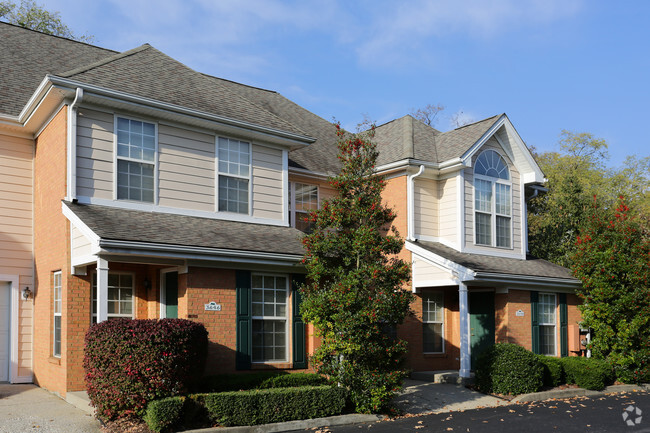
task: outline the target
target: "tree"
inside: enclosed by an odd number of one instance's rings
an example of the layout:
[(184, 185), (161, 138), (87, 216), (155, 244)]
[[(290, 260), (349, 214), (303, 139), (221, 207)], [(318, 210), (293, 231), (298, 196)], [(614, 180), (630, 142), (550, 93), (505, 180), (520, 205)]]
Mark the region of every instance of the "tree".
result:
[(34, 30), (51, 35), (59, 36), (84, 42), (92, 42), (94, 38), (93, 36), (86, 34), (79, 36), (74, 34), (70, 28), (64, 24), (60, 17), (60, 12), (49, 12), (33, 0), (21, 0), (20, 5), (10, 1), (4, 1), (0, 2), (0, 20), (26, 28)]
[(427, 104), (425, 107), (416, 109), (418, 110), (412, 109), (410, 114), (416, 119), (420, 121), (429, 126), (434, 127), (437, 121), (436, 116), (446, 108), (442, 104)]
[(594, 203), (576, 241), (576, 247), (570, 255), (574, 274), (584, 283), (578, 293), (584, 302), (580, 307), (584, 325), (593, 329), (594, 335), (589, 347), (595, 357), (605, 359), (613, 365), (619, 380), (626, 382), (647, 382), (650, 378), (650, 235), (637, 220), (629, 215), (630, 209), (621, 196), (616, 208), (601, 205), (594, 199)]
[(650, 158), (639, 160), (633, 157), (628, 158), (624, 167), (618, 170), (609, 169), (606, 164), (608, 157), (606, 140), (596, 138), (590, 133), (574, 133), (563, 130), (560, 142), (562, 152), (547, 152), (535, 156), (548, 181), (546, 185), (548, 192), (540, 195), (528, 202), (529, 222), (529, 246), (531, 254), (569, 268), (571, 264), (569, 255), (575, 244), (578, 228), (591, 210), (593, 197), (598, 195), (600, 204), (605, 207), (615, 207), (619, 195), (626, 195), (632, 213), (637, 215), (645, 213), (650, 209)]
[(345, 133), (337, 124), (339, 157), (342, 161), (342, 170), (329, 183), (339, 192), (334, 198), (324, 201), (320, 209), (312, 213), (309, 218), (314, 225), (313, 232), (303, 239), (308, 283), (303, 286), (301, 313), (306, 321), (312, 323), (321, 339), (321, 343), (312, 358), (318, 371), (349, 390), (352, 401), (360, 412), (376, 412), (385, 408), (401, 385), (408, 373), (401, 368), (401, 359), (407, 348), (405, 342), (396, 339), (389, 330), (394, 330), (410, 312), (412, 294), (401, 287), (410, 277), (410, 266), (395, 256), (403, 248), (403, 241), (392, 224), (396, 214), (380, 202), (385, 180), (372, 174), (378, 153), (371, 140), (375, 130), (354, 135)]

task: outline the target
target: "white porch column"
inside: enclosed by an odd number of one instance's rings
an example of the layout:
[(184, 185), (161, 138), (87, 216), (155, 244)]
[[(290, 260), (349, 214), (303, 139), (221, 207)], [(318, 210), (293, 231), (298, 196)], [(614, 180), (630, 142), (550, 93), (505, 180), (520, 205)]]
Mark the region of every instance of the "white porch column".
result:
[(98, 256), (97, 263), (97, 323), (107, 320), (107, 302), (108, 280), (108, 261)]
[(459, 373), (460, 377), (466, 378), (470, 378), (470, 358), (469, 331), (469, 319), (468, 296), (467, 286), (463, 282), (459, 281), (459, 304), (460, 326), (460, 368)]

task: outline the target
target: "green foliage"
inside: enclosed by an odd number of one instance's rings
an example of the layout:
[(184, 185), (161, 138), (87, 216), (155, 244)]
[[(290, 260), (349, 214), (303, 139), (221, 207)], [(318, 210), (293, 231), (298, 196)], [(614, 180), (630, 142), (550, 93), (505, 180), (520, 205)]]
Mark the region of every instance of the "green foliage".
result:
[(613, 374), (611, 366), (605, 361), (592, 358), (574, 357), (566, 357), (560, 359), (566, 376), (566, 383), (571, 384), (576, 384), (582, 388), (592, 390), (601, 390), (613, 381)]
[(337, 196), (322, 203), (321, 209), (312, 213), (309, 218), (314, 225), (312, 233), (303, 239), (308, 283), (301, 288), (303, 297), (301, 311), (304, 319), (314, 325), (322, 341), (312, 359), (319, 372), (349, 390), (351, 399), (359, 412), (376, 412), (386, 407), (408, 373), (400, 367), (400, 361), (407, 349), (406, 343), (390, 337), (385, 331), (387, 327), (394, 328), (403, 321), (409, 312), (413, 294), (401, 287), (410, 277), (409, 265), (396, 257), (403, 247), (403, 241), (392, 225), (396, 213), (382, 204), (381, 194), (385, 184), (383, 178), (372, 175), (378, 153), (371, 139), (375, 128), (364, 134), (350, 135), (339, 129), (339, 157), (343, 164), (338, 176), (330, 179), (330, 183), (337, 191)]
[(594, 195), (598, 196), (603, 206), (614, 207), (619, 195), (625, 195), (629, 199), (628, 204), (636, 214), (650, 215), (650, 157), (642, 159), (628, 157), (621, 169), (609, 169), (606, 164), (609, 159), (606, 142), (587, 133), (575, 134), (564, 130), (560, 142), (562, 152), (548, 152), (535, 156), (548, 181), (546, 185), (549, 191), (541, 194), (529, 201), (528, 205), (529, 217), (529, 247), (532, 254), (566, 267), (571, 265), (570, 255), (576, 240), (579, 228), (589, 214)]
[(186, 397), (169, 397), (167, 398), (153, 401), (148, 404), (145, 414), (143, 418), (150, 430), (157, 432), (161, 432), (170, 428), (180, 420)]
[(210, 417), (214, 422), (225, 426), (248, 425), (256, 425), (294, 420), (324, 417), (340, 414), (345, 406), (346, 394), (344, 388), (328, 386), (318, 386), (314, 387), (280, 388), (260, 390), (218, 393), (204, 395), (202, 399)]
[(0, 2), (0, 20), (23, 27), (51, 35), (59, 36), (84, 42), (92, 42), (94, 37), (90, 35), (75, 35), (72, 31), (61, 19), (59, 12), (49, 12), (33, 0), (21, 0), (20, 5), (10, 1), (4, 1)]
[(88, 395), (98, 417), (109, 420), (130, 415), (143, 416), (149, 401), (185, 393), (195, 384), (202, 374), (207, 352), (208, 334), (203, 324), (181, 319), (143, 320), (122, 319), (118, 318), (92, 325), (85, 336), (84, 360), (85, 378)]
[(291, 374), (281, 375), (269, 378), (265, 380), (257, 387), (258, 389), (279, 388), (291, 387), (314, 386), (326, 385), (327, 381), (322, 375), (311, 373), (293, 373)]
[(219, 392), (245, 390), (255, 389), (260, 387), (260, 385), (266, 381), (282, 375), (289, 375), (289, 372), (279, 371), (260, 371), (262, 372), (235, 374), (224, 374), (208, 376), (203, 378), (201, 388), (203, 392)]
[(515, 395), (536, 392), (542, 388), (544, 375), (544, 368), (538, 356), (518, 345), (507, 343), (498, 343), (486, 350), (478, 359), (475, 373), (476, 384), (480, 391), (487, 393), (508, 394)]
[(559, 358), (552, 357), (543, 355), (538, 355), (538, 357), (543, 366), (544, 374), (543, 382), (544, 386), (555, 387), (560, 385), (566, 383), (565, 375), (564, 370), (562, 363)]
[(630, 210), (621, 196), (618, 206), (614, 209), (596, 202), (576, 241), (576, 247), (571, 256), (573, 272), (584, 283), (578, 293), (584, 302), (580, 307), (583, 319), (583, 325), (593, 329), (594, 333), (589, 346), (594, 357), (607, 360), (614, 368), (619, 380), (626, 382), (640, 382), (650, 380), (650, 240), (649, 233), (633, 218), (628, 215)]

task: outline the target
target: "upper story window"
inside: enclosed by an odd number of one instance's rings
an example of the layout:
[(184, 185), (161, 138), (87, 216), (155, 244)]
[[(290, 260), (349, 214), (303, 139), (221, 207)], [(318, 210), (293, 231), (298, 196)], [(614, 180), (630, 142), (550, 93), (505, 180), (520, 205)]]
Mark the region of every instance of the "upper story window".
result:
[(291, 226), (307, 233), (311, 231), (312, 224), (306, 220), (312, 210), (318, 210), (318, 187), (315, 185), (293, 182), (290, 185), (289, 199)]
[(117, 198), (121, 199), (154, 203), (154, 183), (156, 140), (156, 128), (154, 124), (135, 120), (117, 117)]
[(476, 160), (474, 172), (475, 206), (475, 243), (479, 245), (495, 246), (506, 248), (512, 248), (512, 205), (510, 173), (506, 162), (500, 154), (493, 150), (485, 150)]
[(251, 156), (251, 148), (250, 143), (237, 140), (219, 137), (218, 142), (218, 210), (220, 211), (249, 214), (249, 195)]

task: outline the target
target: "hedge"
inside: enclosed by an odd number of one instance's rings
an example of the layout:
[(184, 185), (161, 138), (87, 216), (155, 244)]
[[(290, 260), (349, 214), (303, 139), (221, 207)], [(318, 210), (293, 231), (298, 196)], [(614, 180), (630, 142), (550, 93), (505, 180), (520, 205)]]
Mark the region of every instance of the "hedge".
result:
[(260, 389), (276, 388), (291, 387), (316, 386), (327, 384), (327, 379), (319, 374), (311, 373), (293, 373), (291, 374), (281, 375), (269, 378), (263, 381), (257, 388)]
[(143, 418), (150, 430), (157, 432), (162, 432), (172, 427), (181, 417), (186, 398), (187, 397), (169, 397), (167, 398), (153, 401), (148, 404), (145, 414)]
[(91, 326), (86, 335), (84, 363), (86, 386), (91, 403), (96, 409), (97, 417), (108, 420), (130, 415), (143, 416), (148, 402), (166, 397), (187, 393), (202, 375), (207, 351), (208, 334), (203, 324), (181, 319), (144, 320), (112, 319)]
[(217, 393), (202, 395), (203, 402), (212, 421), (225, 426), (255, 425), (295, 420), (317, 418), (341, 414), (346, 404), (346, 392), (343, 388), (328, 386), (309, 387), (281, 388), (247, 391)]
[(264, 382), (279, 376), (291, 375), (290, 373), (282, 371), (278, 372), (274, 371), (264, 371), (262, 372), (235, 374), (223, 374), (207, 376), (203, 378), (201, 388), (202, 392), (206, 393), (232, 391), (257, 389)]
[(476, 384), (479, 390), (486, 393), (511, 394), (515, 395), (536, 392), (542, 389), (544, 373), (542, 363), (536, 355), (520, 346), (508, 343), (499, 343), (492, 346), (479, 356), (475, 372)]
[(613, 371), (611, 365), (605, 361), (592, 358), (574, 357), (568, 357), (560, 359), (566, 375), (566, 383), (571, 384), (577, 384), (579, 387), (591, 390), (601, 390), (607, 385), (611, 384), (614, 379)]
[(538, 355), (538, 358), (542, 364), (544, 372), (543, 381), (544, 386), (551, 387), (555, 387), (560, 385), (566, 383), (565, 375), (564, 370), (562, 363), (559, 358), (552, 357), (544, 355)]

